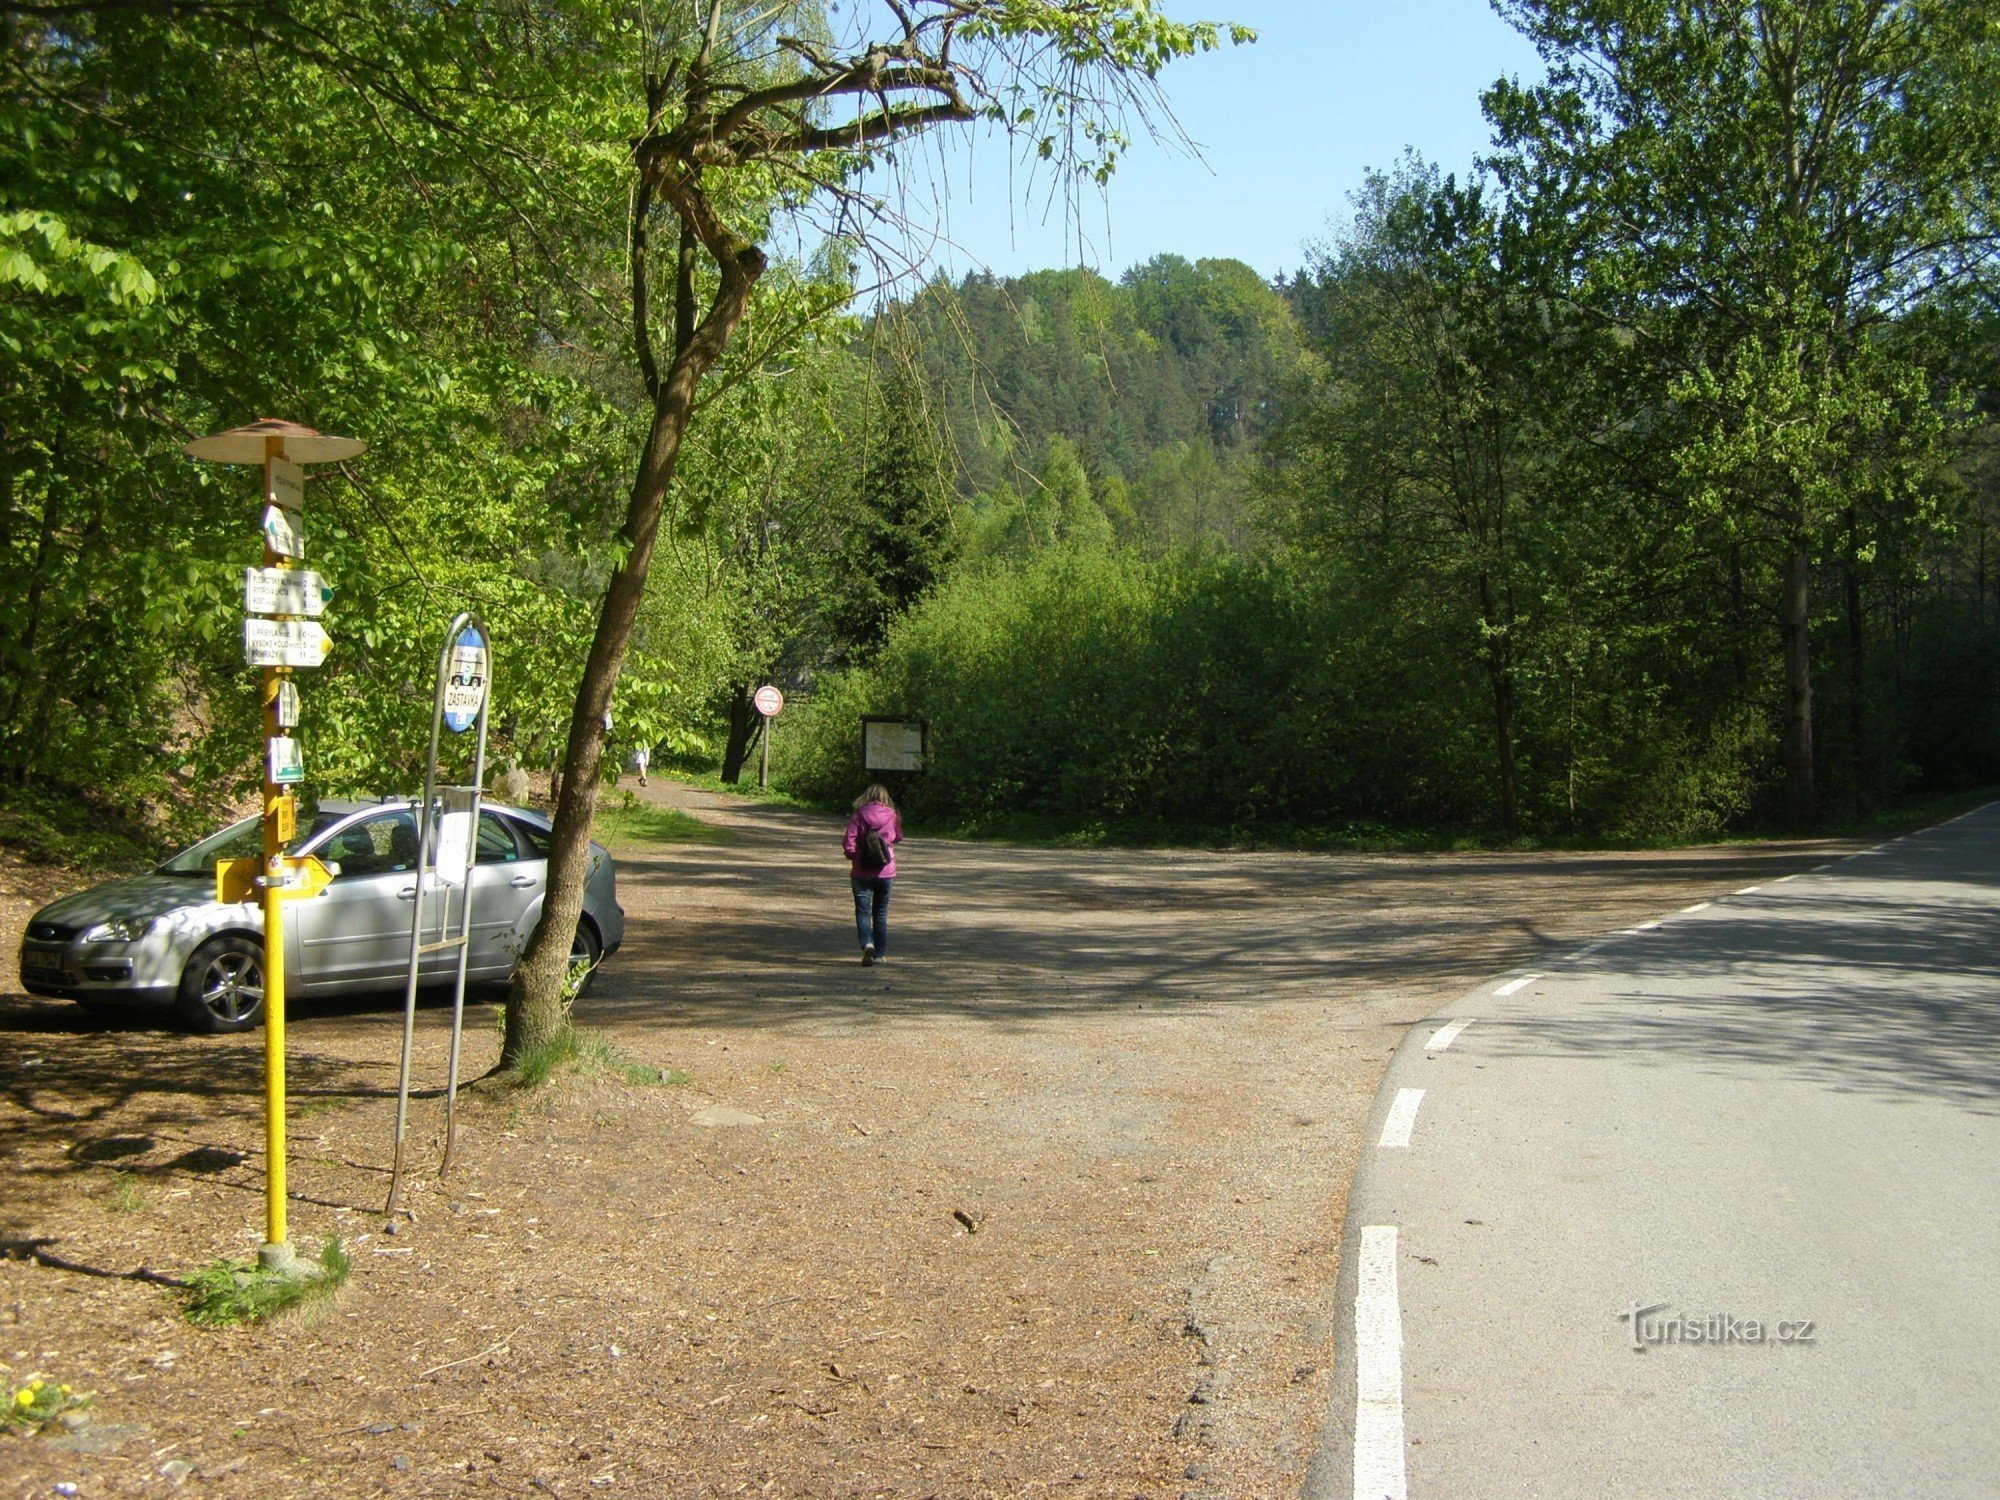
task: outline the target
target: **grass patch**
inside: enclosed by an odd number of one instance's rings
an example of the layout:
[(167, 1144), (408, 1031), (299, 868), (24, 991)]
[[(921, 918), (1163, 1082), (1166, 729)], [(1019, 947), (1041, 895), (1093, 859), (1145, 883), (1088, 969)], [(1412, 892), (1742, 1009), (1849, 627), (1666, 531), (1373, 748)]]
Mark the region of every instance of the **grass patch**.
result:
[(766, 788), (756, 786), (754, 763), (746, 767), (744, 780), (732, 784), (723, 781), (717, 770), (675, 767), (670, 773), (673, 779), (698, 790), (778, 807), (804, 811), (828, 811), (834, 804), (801, 797), (786, 791), (776, 784)]
[(32, 1436), (44, 1427), (58, 1422), (64, 1414), (88, 1407), (94, 1399), (93, 1393), (78, 1393), (69, 1385), (53, 1381), (42, 1375), (35, 1375), (19, 1386), (8, 1385), (4, 1412), (0, 1412), (0, 1429)]
[(1057, 848), (1178, 848), (1224, 850), (1310, 850), (1350, 852), (1578, 851), (1667, 849), (1790, 839), (1849, 838), (1887, 839), (1955, 817), (2000, 799), (2000, 786), (1915, 796), (1891, 808), (1862, 814), (1831, 814), (1809, 827), (1757, 826), (1696, 839), (1567, 836), (1557, 833), (1509, 836), (1497, 830), (1403, 828), (1363, 820), (1335, 825), (1259, 824), (1230, 827), (1147, 818), (1113, 819), (1020, 812), (949, 816), (913, 814), (907, 819), (910, 831), (919, 836)]
[(303, 1099), (292, 1096), (290, 1103), (290, 1115), (295, 1120), (304, 1120), (322, 1114), (345, 1110), (353, 1107), (359, 1101), (353, 1096), (331, 1094)]
[(615, 854), (634, 845), (684, 843), (719, 844), (731, 842), (732, 832), (708, 824), (684, 812), (640, 802), (628, 792), (620, 801), (601, 804), (593, 824), (593, 837)]
[(285, 1275), (254, 1264), (217, 1259), (189, 1279), (183, 1315), (198, 1327), (219, 1328), (264, 1321), (284, 1312), (329, 1298), (347, 1280), (352, 1264), (337, 1236), (329, 1236), (317, 1258), (317, 1275)]
[(111, 1174), (111, 1200), (109, 1206), (112, 1212), (127, 1213), (136, 1212), (144, 1206), (145, 1198), (142, 1188), (132, 1173), (115, 1169)]
[(691, 1081), (691, 1075), (679, 1069), (663, 1069), (638, 1063), (621, 1052), (609, 1039), (600, 1034), (566, 1024), (551, 1037), (526, 1049), (514, 1069), (513, 1080), (522, 1089), (538, 1088), (560, 1076), (609, 1077), (633, 1086), (683, 1086)]

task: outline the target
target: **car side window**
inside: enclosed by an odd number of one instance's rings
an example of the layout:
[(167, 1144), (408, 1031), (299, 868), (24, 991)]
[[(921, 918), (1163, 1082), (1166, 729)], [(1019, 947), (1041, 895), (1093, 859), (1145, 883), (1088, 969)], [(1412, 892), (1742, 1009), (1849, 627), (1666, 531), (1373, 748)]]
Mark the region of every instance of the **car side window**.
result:
[(477, 862), (481, 864), (514, 862), (522, 856), (508, 821), (492, 813), (481, 811), (477, 849)]
[(337, 861), (341, 867), (341, 878), (379, 875), (414, 870), (418, 859), (418, 838), (415, 820), (407, 810), (366, 818), (337, 831), (316, 853), (324, 861)]
[(546, 859), (549, 854), (549, 843), (546, 831), (535, 825), (521, 820), (515, 824), (522, 841), (528, 852), (527, 858)]

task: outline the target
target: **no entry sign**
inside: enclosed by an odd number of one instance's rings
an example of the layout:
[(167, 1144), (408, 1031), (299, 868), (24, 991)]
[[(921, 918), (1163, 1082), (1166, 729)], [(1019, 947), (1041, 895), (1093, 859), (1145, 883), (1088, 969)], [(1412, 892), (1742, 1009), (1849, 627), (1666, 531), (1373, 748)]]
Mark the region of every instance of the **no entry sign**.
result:
[(766, 718), (776, 717), (784, 707), (785, 700), (783, 694), (774, 686), (768, 684), (759, 688), (753, 696), (753, 702), (759, 713)]

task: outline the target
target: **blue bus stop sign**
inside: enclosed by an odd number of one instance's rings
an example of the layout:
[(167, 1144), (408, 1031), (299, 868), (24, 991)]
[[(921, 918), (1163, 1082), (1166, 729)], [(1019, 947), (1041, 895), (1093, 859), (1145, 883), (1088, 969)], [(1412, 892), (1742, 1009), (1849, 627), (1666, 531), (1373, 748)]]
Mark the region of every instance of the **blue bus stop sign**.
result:
[(462, 733), (476, 723), (486, 700), (489, 683), (488, 651), (485, 640), (476, 627), (468, 625), (452, 645), (445, 684), (443, 711), (444, 724), (455, 733)]

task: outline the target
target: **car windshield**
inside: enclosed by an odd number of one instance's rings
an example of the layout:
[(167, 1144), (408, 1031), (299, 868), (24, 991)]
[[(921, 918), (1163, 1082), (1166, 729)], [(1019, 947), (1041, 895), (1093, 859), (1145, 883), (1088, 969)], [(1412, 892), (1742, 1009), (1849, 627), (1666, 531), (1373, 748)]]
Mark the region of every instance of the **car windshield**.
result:
[[(160, 866), (156, 874), (213, 878), (217, 861), (256, 856), (262, 853), (262, 817), (251, 817), (235, 823), (175, 856)], [(312, 838), (337, 824), (345, 814), (322, 812), (315, 817), (293, 842), (294, 850)]]

